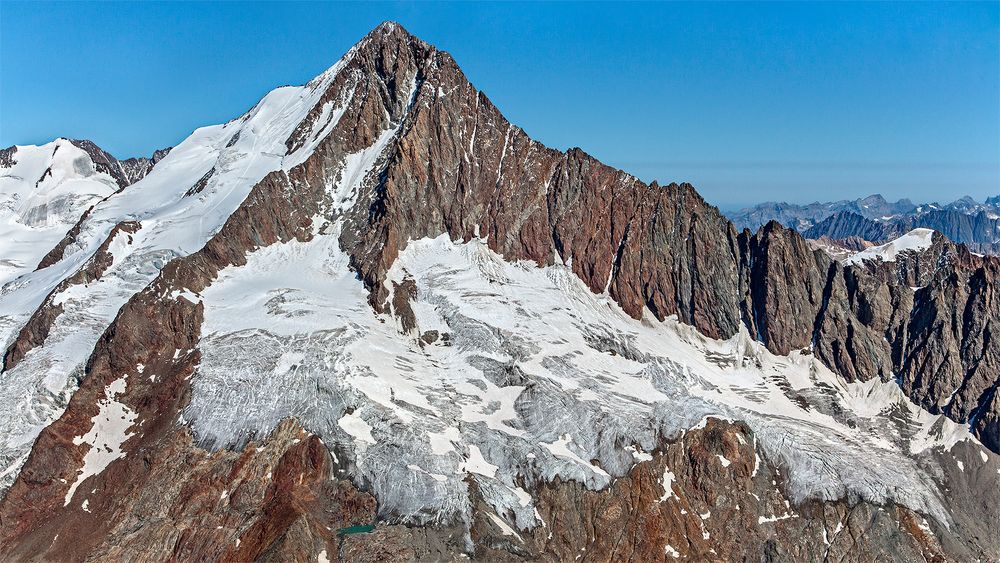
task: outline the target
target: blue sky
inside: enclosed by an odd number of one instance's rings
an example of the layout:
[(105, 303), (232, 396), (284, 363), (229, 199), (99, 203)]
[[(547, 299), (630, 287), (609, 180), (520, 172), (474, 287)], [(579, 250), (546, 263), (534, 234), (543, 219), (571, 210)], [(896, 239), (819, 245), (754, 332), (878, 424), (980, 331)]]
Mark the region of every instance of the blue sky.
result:
[(383, 20), (394, 19), (423, 39), (451, 53), (475, 85), (486, 93), (509, 119), (538, 140), (562, 150), (576, 145), (602, 160), (647, 180), (692, 182), (712, 202), (725, 208), (766, 200), (806, 201), (851, 198), (879, 191), (888, 197), (946, 201), (968, 193), (978, 199), (1000, 192), (1000, 3), (667, 4), (475, 3), (20, 3), (0, 1), (0, 146), (46, 142), (58, 136), (89, 138), (119, 157), (149, 154), (156, 148), (176, 144), (197, 127), (234, 119), (275, 86), (303, 83), (332, 64), (356, 41)]

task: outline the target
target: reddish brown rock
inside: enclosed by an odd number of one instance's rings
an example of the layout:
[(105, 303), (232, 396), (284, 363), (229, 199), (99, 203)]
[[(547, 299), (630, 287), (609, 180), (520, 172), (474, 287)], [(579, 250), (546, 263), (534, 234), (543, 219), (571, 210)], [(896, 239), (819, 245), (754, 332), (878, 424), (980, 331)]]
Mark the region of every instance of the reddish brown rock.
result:
[(785, 355), (794, 350), (807, 348), (812, 341), (815, 321), (823, 303), (824, 291), (830, 260), (823, 254), (812, 250), (800, 235), (772, 221), (760, 229), (756, 235), (749, 237), (746, 230), (743, 235), (747, 240), (749, 286), (753, 305), (753, 318), (757, 336), (775, 353)]

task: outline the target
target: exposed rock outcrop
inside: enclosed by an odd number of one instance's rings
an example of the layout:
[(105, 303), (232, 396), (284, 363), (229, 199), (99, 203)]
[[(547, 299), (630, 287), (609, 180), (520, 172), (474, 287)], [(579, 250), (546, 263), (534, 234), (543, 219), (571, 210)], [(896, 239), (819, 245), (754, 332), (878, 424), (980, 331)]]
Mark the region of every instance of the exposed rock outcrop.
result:
[[(782, 473), (754, 451), (753, 437), (744, 426), (710, 420), (706, 428), (692, 431), (648, 460), (638, 463), (629, 474), (604, 491), (592, 491), (572, 481), (542, 484), (535, 493), (539, 502), (538, 514), (544, 524), (529, 531), (515, 530), (483, 503), (475, 505), (472, 533), (473, 559), (487, 561), (570, 561), (580, 559), (600, 561), (743, 560), (784, 561), (867, 561), (883, 558), (898, 561), (944, 561), (985, 556), (994, 546), (963, 546), (954, 544), (954, 530), (944, 531), (913, 512), (898, 506), (879, 507), (864, 503), (839, 502), (792, 505), (782, 496)], [(379, 527), (371, 534), (346, 536), (338, 553), (343, 561), (375, 561), (393, 558), (412, 560), (458, 560), (463, 546), (454, 529), (418, 529), (392, 525)]]
[(803, 235), (811, 239), (817, 239), (823, 237), (828, 237), (834, 239), (842, 239), (850, 237), (858, 237), (867, 241), (882, 242), (892, 238), (892, 234), (902, 234), (884, 224), (850, 211), (841, 211), (829, 216), (803, 232)]
[[(448, 55), (393, 33), (380, 51), (394, 53), (395, 66), (385, 67), (385, 58), (359, 61), (387, 85), (414, 84), (409, 109), (378, 185), (351, 209), (342, 242), (372, 293), (373, 305), (383, 308), (389, 295), (383, 277), (407, 241), (449, 232), (454, 238), (486, 237), (490, 248), (510, 259), (524, 259), (547, 265), (561, 259), (596, 293), (606, 291), (630, 314), (638, 318), (647, 310), (660, 319), (673, 315), (713, 338), (727, 338), (736, 333), (741, 322), (778, 354), (809, 347), (820, 336), (821, 358), (850, 380), (891, 377), (904, 371), (898, 359), (911, 354), (906, 347), (915, 339), (904, 336), (908, 299), (903, 288), (890, 289), (858, 272), (845, 281), (825, 254), (813, 252), (799, 234), (772, 222), (753, 235), (747, 231), (738, 237), (730, 224), (689, 185), (649, 186), (576, 150), (561, 154), (539, 145), (509, 123), (483, 95), (474, 90)], [(921, 269), (904, 266), (905, 282), (977, 267), (966, 251), (951, 250), (963, 258)], [(397, 93), (384, 110), (394, 116), (402, 103)], [(995, 354), (1000, 343), (988, 338), (984, 346)], [(956, 358), (971, 354), (966, 347), (951, 349)], [(883, 343), (885, 333), (895, 339), (895, 347)]]

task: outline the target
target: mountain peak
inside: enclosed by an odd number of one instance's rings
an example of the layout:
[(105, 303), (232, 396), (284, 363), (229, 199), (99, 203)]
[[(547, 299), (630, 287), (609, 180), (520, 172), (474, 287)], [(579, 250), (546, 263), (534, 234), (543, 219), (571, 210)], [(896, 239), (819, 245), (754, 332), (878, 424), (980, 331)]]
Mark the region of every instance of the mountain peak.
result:
[(887, 201), (882, 194), (876, 193), (863, 198), (859, 201), (866, 204), (887, 203)]
[(376, 33), (388, 34), (397, 33), (401, 33), (412, 36), (402, 25), (395, 21), (391, 20), (385, 20), (377, 26), (368, 34), (369, 36)]
[(427, 43), (411, 33), (400, 24), (398, 22), (387, 20), (378, 25), (362, 38), (356, 46), (376, 44), (375, 45), (398, 43), (418, 45), (422, 47), (429, 47)]

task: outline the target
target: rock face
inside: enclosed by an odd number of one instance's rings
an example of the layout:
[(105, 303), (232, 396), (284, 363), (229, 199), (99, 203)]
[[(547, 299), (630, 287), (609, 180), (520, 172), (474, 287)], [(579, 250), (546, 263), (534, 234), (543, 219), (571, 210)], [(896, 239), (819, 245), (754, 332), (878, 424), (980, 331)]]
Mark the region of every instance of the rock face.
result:
[(803, 235), (811, 239), (826, 237), (837, 240), (852, 237), (857, 237), (869, 241), (884, 241), (895, 237), (889, 236), (893, 233), (888, 226), (884, 224), (850, 211), (842, 211), (829, 216), (803, 232)]
[[(826, 258), (811, 251), (800, 235), (773, 222), (756, 233), (738, 235), (717, 209), (705, 203), (690, 185), (648, 186), (573, 149), (563, 155), (539, 145), (505, 120), (491, 103), (470, 85), (449, 55), (398, 37), (382, 48), (381, 57), (362, 62), (366, 71), (382, 77), (386, 86), (413, 83), (408, 113), (402, 123), (399, 141), (378, 184), (353, 207), (341, 241), (371, 292), (374, 306), (383, 307), (389, 294), (383, 277), (406, 242), (447, 232), (456, 238), (487, 237), (490, 248), (510, 259), (522, 259), (545, 265), (562, 260), (596, 293), (607, 291), (627, 313), (639, 318), (645, 309), (661, 320), (672, 314), (714, 339), (732, 337), (743, 323), (776, 354), (809, 347), (819, 334), (827, 339), (819, 345), (832, 351), (820, 356), (849, 380), (891, 376), (904, 370), (892, 359), (911, 355), (904, 347), (914, 339), (897, 337), (897, 349), (886, 348), (879, 333), (903, 334), (907, 311), (893, 308), (877, 320), (867, 307), (855, 314), (845, 298), (824, 306), (824, 296), (833, 295), (838, 276)], [(851, 283), (855, 303), (880, 303), (890, 293), (863, 294), (878, 283)], [(406, 103), (398, 90), (387, 90), (389, 103), (382, 109), (391, 117)], [(898, 295), (889, 306), (906, 306), (906, 298)], [(953, 348), (956, 357), (973, 353), (966, 348)], [(995, 354), (1000, 340), (984, 343)], [(386, 60), (396, 61), (393, 68), (383, 67)], [(847, 286), (834, 297), (847, 297)], [(971, 268), (958, 262), (948, 268)], [(1000, 444), (989, 442), (990, 447), (1000, 452)], [(988, 389), (976, 383), (974, 393)]]
[(965, 245), (955, 244), (939, 232), (926, 229), (914, 229), (908, 233), (883, 245), (861, 248), (845, 257), (844, 263), (862, 269), (867, 273), (888, 283), (906, 286), (914, 289), (931, 284), (941, 271), (961, 270), (967, 271), (976, 269), (992, 261), (971, 253)]
[[(755, 232), (737, 229), (688, 184), (648, 185), (575, 149), (563, 153), (541, 146), (512, 124), (469, 82), (449, 55), (413, 37), (396, 24), (382, 24), (328, 71), (301, 89), (278, 91), (295, 122), (270, 122), (264, 102), (234, 124), (257, 118), (282, 133), (278, 151), (256, 156), (277, 160), (200, 244), (177, 245), (138, 267), (149, 275), (123, 289), (64, 412), (40, 433), (0, 506), (0, 554), (9, 559), (201, 558), (231, 560), (313, 560), (456, 559), (469, 553), (483, 560), (522, 559), (735, 559), (962, 560), (1000, 555), (984, 523), (995, 517), (996, 457), (963, 442), (947, 451), (975, 469), (984, 497), (957, 493), (949, 523), (930, 522), (906, 506), (825, 497), (791, 504), (777, 464), (760, 460), (754, 435), (744, 424), (713, 421), (673, 442), (663, 435), (650, 456), (601, 490), (574, 480), (523, 483), (543, 525), (515, 531), (468, 471), (468, 496), (475, 500), (457, 520), (410, 527), (390, 521), (360, 478), (352, 480), (352, 457), (290, 420), (238, 451), (208, 451), (195, 442), (184, 418), (201, 365), (205, 306), (200, 297), (227, 271), (247, 266), (250, 254), (276, 244), (303, 244), (334, 233), (382, 322), (397, 321), (402, 338), (417, 337), (420, 290), (414, 281), (391, 277), (395, 263), (412, 242), (445, 234), (450, 240), (481, 240), (507, 262), (525, 261), (538, 266), (564, 265), (593, 293), (606, 295), (639, 325), (673, 316), (709, 338), (724, 340), (747, 334), (780, 356), (809, 351), (848, 382), (898, 379), (913, 402), (971, 427), (985, 446), (1000, 452), (997, 388), (1000, 359), (998, 284), (999, 262), (937, 239), (927, 255), (899, 254), (896, 262), (842, 264), (811, 248), (803, 236), (772, 221)], [(149, 240), (146, 223), (121, 220), (108, 232), (96, 227), (109, 223), (121, 192), (87, 212), (42, 261), (34, 281), (78, 258), (66, 249), (93, 248), (87, 259), (72, 263), (16, 333), (4, 358), (5, 374), (14, 374), (49, 344), (51, 328), (76, 290), (95, 284)], [(210, 201), (234, 165), (218, 156), (177, 187), (182, 201)], [(127, 165), (84, 143), (76, 143), (118, 183), (153, 172), (133, 190), (155, 180), (157, 158)], [(504, 366), (492, 387), (532, 392), (517, 362)], [(295, 294), (267, 294), (266, 308), (296, 318)], [(419, 346), (449, 346), (452, 338), (427, 329)], [(218, 141), (239, 149), (241, 134), (221, 127)], [(292, 354), (274, 377), (293, 372), (304, 358)], [(964, 475), (945, 475), (959, 492), (972, 486)], [(336, 532), (381, 521), (370, 535)], [(345, 416), (336, 423), (366, 438), (355, 419)], [(547, 445), (565, 457), (575, 455), (558, 440)], [(628, 346), (615, 344), (608, 356), (624, 357)], [(411, 402), (389, 390), (387, 404)], [(477, 472), (490, 472), (480, 452)], [(941, 417), (937, 431), (955, 426)]]
[[(638, 463), (629, 474), (604, 491), (592, 491), (574, 482), (553, 482), (537, 490), (542, 525), (527, 533), (510, 530), (485, 504), (477, 504), (472, 534), (475, 550), (472, 558), (485, 561), (514, 560), (572, 561), (579, 559), (602, 561), (634, 560), (639, 561), (704, 560), (820, 561), (824, 560), (867, 561), (886, 557), (900, 561), (946, 561), (953, 557), (975, 557), (984, 552), (974, 549), (949, 556), (951, 541), (945, 549), (922, 517), (902, 507), (879, 507), (863, 504), (813, 502), (792, 507), (781, 493), (782, 473), (755, 454), (752, 436), (744, 426), (725, 423), (712, 419), (704, 429), (695, 430), (655, 454), (651, 460)], [(450, 530), (415, 531), (401, 526), (384, 526), (367, 535), (347, 536), (338, 552), (344, 561), (377, 561), (395, 557), (407, 560), (457, 560), (463, 547)]]
[(1000, 369), (1000, 357), (993, 339), (1000, 327), (1000, 298), (998, 292), (1000, 267), (994, 259), (975, 269), (950, 272), (938, 282), (916, 292), (907, 338), (912, 342), (905, 348), (900, 374), (903, 386), (915, 400), (932, 412), (943, 412), (953, 419), (968, 423), (987, 445), (997, 450), (997, 374)]

